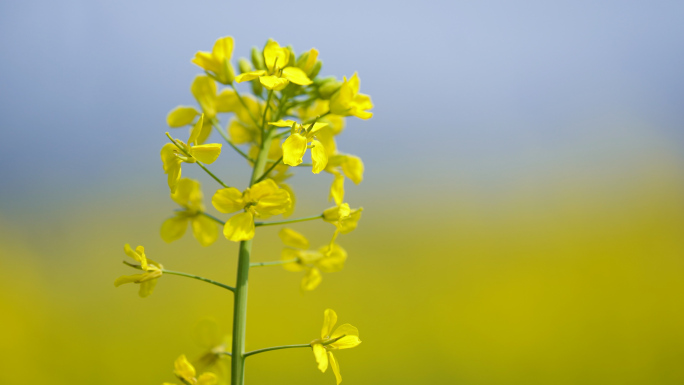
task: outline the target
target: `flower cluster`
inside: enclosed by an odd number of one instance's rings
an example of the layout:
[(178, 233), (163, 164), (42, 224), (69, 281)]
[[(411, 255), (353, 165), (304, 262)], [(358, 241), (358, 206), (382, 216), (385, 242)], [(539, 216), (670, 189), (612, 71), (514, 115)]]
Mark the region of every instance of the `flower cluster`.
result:
[[(235, 67), (232, 62), (235, 44), (232, 37), (223, 37), (216, 41), (211, 51), (198, 51), (191, 61), (205, 72), (193, 80), (190, 89), (197, 106), (180, 105), (167, 115), (167, 125), (174, 129), (187, 127), (189, 134), (186, 141), (166, 133), (169, 142), (162, 146), (160, 156), (171, 198), (179, 207), (161, 225), (160, 236), (167, 244), (179, 240), (191, 227), (193, 236), (205, 248), (215, 243), (221, 233), (230, 242), (240, 242), (236, 283), (231, 286), (196, 275), (164, 269), (161, 265), (146, 258), (144, 248), (140, 245), (134, 250), (127, 244), (123, 251), (139, 264), (125, 263), (143, 273), (117, 278), (114, 284), (139, 283), (141, 298), (150, 295), (162, 273), (199, 280), (234, 292), (233, 332), (226, 341), (214, 334), (204, 354), (193, 365), (183, 354), (176, 360), (174, 374), (185, 385), (212, 385), (229, 381), (233, 385), (243, 385), (245, 358), (253, 354), (292, 347), (311, 347), (321, 372), (332, 366), (338, 385), (341, 381), (338, 362), (331, 352), (357, 346), (360, 342), (357, 329), (347, 323), (332, 331), (338, 317), (333, 310), (326, 310), (322, 336), (308, 344), (282, 346), (245, 352), (246, 292), (250, 267), (281, 265), (285, 270), (304, 273), (300, 286), (301, 291), (312, 291), (321, 284), (322, 274), (342, 271), (349, 256), (337, 239), (357, 228), (363, 208), (352, 208), (345, 200), (345, 179), (357, 184), (363, 181), (364, 165), (360, 157), (340, 151), (336, 139), (344, 130), (346, 117), (371, 118), (373, 105), (369, 96), (360, 92), (360, 80), (357, 73), (341, 79), (319, 76), (322, 66), (318, 50), (312, 48), (298, 55), (292, 48), (269, 39), (263, 49), (253, 48), (250, 59), (240, 58)], [(279, 235), (285, 246), (279, 260), (252, 262), (252, 241), (261, 226), (272, 226), (317, 220), (332, 224), (330, 235), (319, 248), (311, 250), (308, 238), (291, 228), (282, 228)], [(316, 215), (291, 219), (297, 200), (289, 180), (301, 169), (307, 168), (314, 174), (324, 172), (333, 176), (327, 196), (335, 205), (320, 212)], [(248, 184), (226, 183), (213, 168), (223, 159), (224, 145), (228, 145), (251, 169)], [(194, 168), (194, 163), (219, 185), (211, 193), (211, 205), (218, 213), (207, 212), (200, 182), (183, 176), (183, 168)], [(195, 365), (206, 367), (209, 371), (197, 376)], [(230, 170), (238, 165), (234, 159), (227, 159)], [(214, 143), (214, 132), (222, 138), (223, 143)], [(220, 368), (229, 358), (230, 370)], [(282, 220), (263, 221), (282, 214)], [(251, 95), (240, 89), (247, 85)]]

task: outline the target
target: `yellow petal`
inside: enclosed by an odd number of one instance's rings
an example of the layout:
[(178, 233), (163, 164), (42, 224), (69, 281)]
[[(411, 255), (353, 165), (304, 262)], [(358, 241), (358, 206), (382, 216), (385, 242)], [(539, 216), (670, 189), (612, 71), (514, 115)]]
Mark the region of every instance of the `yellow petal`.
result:
[(321, 334), (321, 338), (328, 338), (332, 332), (333, 328), (337, 321), (337, 315), (334, 310), (330, 309), (326, 309), (324, 312), (324, 321), (322, 330)]
[(121, 276), (116, 279), (114, 283), (115, 287), (117, 287), (123, 284), (130, 283), (139, 283), (143, 276), (143, 274), (136, 274), (134, 275)]
[(147, 280), (140, 283), (140, 287), (138, 293), (141, 298), (144, 298), (150, 295), (153, 291), (156, 285), (158, 280), (156, 279), (150, 279), (152, 280)]
[(232, 216), (226, 223), (223, 230), (224, 236), (229, 240), (236, 242), (248, 240), (253, 238), (255, 229), (253, 216), (249, 211)]
[(296, 84), (305, 86), (313, 83), (302, 69), (295, 67), (289, 67), (283, 68), (282, 76), (291, 82)]
[(269, 125), (271, 125), (279, 127), (291, 127), (294, 125), (292, 124), (297, 124), (295, 121), (291, 120), (282, 120), (282, 119), (275, 122), (269, 122)]
[(176, 186), (181, 177), (181, 161), (176, 155), (177, 147), (172, 143), (167, 143), (162, 147), (161, 154), (161, 159), (163, 163), (163, 168), (164, 172), (168, 175), (167, 181), (170, 189), (172, 193), (176, 191)]
[(161, 227), (160, 234), (162, 238), (165, 242), (170, 243), (182, 237), (186, 231), (188, 223), (187, 217), (183, 216), (175, 216), (164, 221)]
[(255, 130), (253, 126), (243, 124), (240, 120), (232, 119), (229, 125), (228, 132), (230, 136), (232, 141), (236, 144), (243, 144), (252, 142), (256, 142), (259, 132)]
[(338, 205), (342, 204), (344, 200), (344, 196), (345, 192), (344, 187), (344, 176), (339, 173), (335, 173), (334, 179), (330, 189), (330, 196), (335, 202)]
[(304, 71), (309, 72), (314, 66), (317, 60), (319, 52), (314, 48), (312, 48), (308, 53), (307, 59), (306, 62), (303, 67)]
[(124, 253), (133, 259), (138, 262), (142, 262), (142, 258), (141, 255), (131, 248), (129, 244), (125, 244), (124, 247)]
[(242, 193), (236, 188), (231, 187), (218, 190), (212, 198), (212, 204), (219, 212), (224, 213), (232, 213), (241, 209), (244, 208), (245, 204), (242, 198)]
[(201, 189), (200, 183), (195, 180), (188, 178), (184, 178), (179, 181), (175, 192), (171, 194), (171, 198), (178, 204), (184, 207), (197, 209), (201, 209), (203, 196)]
[(289, 193), (283, 189), (279, 189), (278, 191), (270, 195), (261, 198), (254, 207), (258, 218), (268, 218), (274, 215), (282, 214), (290, 208), (291, 204)]
[(262, 70), (255, 70), (257, 71), (253, 71), (240, 74), (235, 77), (235, 81), (239, 83), (246, 81), (250, 81), (258, 78), (262, 76), (266, 75), (266, 71)]
[(327, 352), (324, 346), (320, 344), (314, 344), (312, 347), (315, 358), (318, 365), (318, 369), (325, 373), (328, 367), (328, 359)]
[(346, 176), (356, 184), (361, 183), (363, 179), (364, 167), (363, 163), (360, 158), (352, 155), (346, 155), (346, 159), (342, 164), (342, 170)]
[(282, 228), (278, 234), (283, 243), (288, 246), (301, 249), (309, 249), (309, 242), (305, 236), (294, 230), (289, 228)]
[(233, 112), (241, 107), (239, 100), (236, 93), (230, 89), (225, 89), (216, 97), (216, 108), (217, 112), (225, 113), (228, 112)]
[(208, 318), (204, 318), (196, 323), (192, 331), (192, 335), (193, 339), (198, 345), (204, 349), (209, 350), (214, 348), (222, 343), (222, 337), (220, 332), (218, 323), (214, 319)]
[(270, 90), (279, 91), (285, 88), (289, 83), (288, 79), (275, 76), (263, 76), (259, 78), (260, 83), (266, 88)]
[(249, 199), (253, 201), (257, 201), (270, 195), (277, 193), (280, 189), (276, 183), (271, 179), (269, 178), (255, 184), (249, 188)]
[(197, 76), (191, 85), (191, 92), (199, 103), (203, 111), (206, 115), (205, 118), (210, 120), (214, 118), (216, 114), (215, 102), (217, 91), (216, 81), (207, 76)]
[(348, 81), (350, 88), (353, 92), (354, 95), (358, 94), (360, 87), (360, 80), (356, 71)]
[(174, 128), (181, 127), (191, 124), (194, 119), (199, 112), (195, 108), (186, 106), (178, 106), (167, 115), (167, 123), (169, 126)]
[(312, 143), (311, 155), (313, 164), (312, 171), (315, 174), (317, 174), (324, 170), (327, 164), (328, 160), (327, 154), (325, 149), (321, 142), (317, 140), (313, 140)]
[(296, 203), (296, 198), (295, 194), (293, 190), (288, 184), (284, 183), (279, 183), (280, 187), (286, 191), (288, 192), (290, 199), (290, 204), (288, 208), (282, 213), (283, 218), (287, 218), (292, 215), (294, 211)]
[(185, 355), (181, 355), (174, 363), (174, 369), (175, 369), (174, 373), (184, 381), (189, 383), (193, 383), (195, 379), (196, 373), (195, 369), (192, 365), (187, 359)]
[(191, 223), (194, 237), (199, 241), (202, 246), (208, 246), (214, 243), (218, 237), (218, 228), (216, 222), (209, 218), (203, 215), (198, 215), (191, 220)]
[(301, 290), (306, 291), (310, 291), (315, 289), (322, 281), (322, 277), (320, 271), (316, 268), (309, 268), (306, 273), (301, 282)]
[(342, 382), (342, 378), (339, 370), (339, 366), (332, 352), (328, 352), (329, 361), (336, 378), (337, 385), (338, 385)]
[(332, 114), (343, 116), (348, 116), (354, 96), (354, 93), (346, 79), (345, 80), (338, 90), (331, 96), (330, 103), (330, 110)]
[(341, 223), (339, 227), (340, 234), (346, 234), (354, 230), (357, 226), (362, 214), (363, 208), (352, 210), (348, 217), (342, 219)]
[(328, 165), (330, 165), (332, 156), (333, 158), (337, 152), (336, 142), (335, 142), (333, 129), (328, 126), (321, 130), (316, 133), (316, 138), (322, 143), (326, 150), (328, 157)]
[(330, 336), (331, 339), (340, 338), (338, 337), (345, 336), (330, 345), (330, 346), (339, 349), (345, 349), (352, 348), (359, 345), (362, 342), (359, 338), (359, 334), (358, 329), (350, 324), (343, 324), (336, 329)]
[(306, 151), (307, 145), (307, 138), (300, 134), (296, 133), (291, 135), (282, 143), (283, 155), (283, 163), (292, 166), (297, 166), (303, 162), (303, 156)]
[(216, 375), (213, 373), (203, 373), (197, 380), (197, 381), (196, 385), (214, 385), (218, 383), (218, 379)]
[(188, 144), (192, 145), (196, 142), (200, 135), (204, 124), (204, 114), (201, 114), (200, 117), (193, 127), (193, 129), (192, 129), (188, 140)]
[(289, 61), (289, 51), (285, 48), (281, 48), (277, 42), (273, 41), (269, 41), (266, 45), (263, 52), (264, 56), (264, 60), (267, 67), (270, 73), (273, 73), (274, 68), (283, 68), (288, 65)]
[(234, 46), (234, 41), (231, 36), (227, 36), (217, 39), (214, 45), (212, 51), (213, 56), (219, 59), (231, 59)]
[(202, 51), (197, 51), (191, 62), (204, 69), (207, 71), (216, 73), (220, 72), (220, 65), (215, 58), (211, 53)]
[(206, 164), (210, 164), (214, 162), (219, 156), (221, 152), (222, 144), (212, 143), (214, 144), (207, 144), (192, 146), (190, 152), (192, 156), (201, 162)]
[(332, 244), (332, 247), (327, 246), (320, 248), (319, 252), (325, 256), (315, 261), (315, 265), (319, 268), (324, 272), (329, 273), (336, 272), (342, 270), (345, 262), (347, 258), (347, 253), (343, 248), (336, 244)]

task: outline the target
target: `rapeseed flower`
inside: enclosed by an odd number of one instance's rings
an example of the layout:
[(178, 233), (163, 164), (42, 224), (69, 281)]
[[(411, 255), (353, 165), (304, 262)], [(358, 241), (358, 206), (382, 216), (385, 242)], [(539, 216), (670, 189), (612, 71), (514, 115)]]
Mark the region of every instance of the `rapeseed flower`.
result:
[(115, 280), (114, 285), (117, 287), (123, 284), (130, 283), (135, 283), (140, 284), (139, 296), (144, 298), (150, 295), (153, 291), (157, 283), (157, 279), (162, 276), (162, 265), (154, 261), (147, 259), (145, 253), (143, 246), (137, 246), (135, 250), (131, 249), (129, 244), (124, 245), (124, 252), (130, 257), (141, 264), (139, 265), (130, 265), (134, 267), (139, 268), (145, 273), (126, 276), (121, 276)]
[(193, 339), (196, 343), (203, 351), (199, 358), (192, 361), (198, 371), (208, 371), (214, 373), (218, 378), (220, 383), (228, 379), (230, 371), (230, 357), (225, 353), (229, 353), (232, 342), (231, 336), (223, 334), (219, 331), (219, 326), (215, 320), (206, 318), (199, 321), (195, 326), (192, 333)]
[(316, 339), (310, 343), (319, 369), (323, 372), (327, 371), (328, 366), (331, 366), (336, 378), (337, 385), (339, 385), (342, 380), (339, 369), (339, 365), (332, 352), (336, 350), (352, 348), (358, 346), (361, 342), (359, 335), (358, 329), (350, 324), (344, 324), (332, 331), (337, 321), (337, 314), (331, 309), (326, 309), (324, 313), (324, 321), (320, 339)]
[(340, 271), (344, 266), (345, 261), (347, 257), (347, 252), (340, 246), (335, 243), (330, 251), (328, 246), (321, 247), (318, 251), (309, 250), (309, 241), (301, 234), (289, 228), (283, 228), (279, 233), (279, 237), (287, 247), (282, 250), (281, 257), (282, 261), (292, 261), (283, 265), (286, 270), (294, 272), (305, 271), (305, 275), (302, 279), (301, 284), (301, 290), (308, 291), (315, 289), (320, 283), (322, 279), (321, 272), (330, 273)]
[(290, 59), (291, 51), (286, 47), (280, 47), (278, 43), (274, 41), (269, 41), (263, 51), (264, 62), (266, 66), (267, 70), (257, 70), (243, 73), (235, 77), (235, 81), (239, 83), (256, 79), (258, 78), (261, 84), (266, 88), (270, 90), (280, 91), (286, 87), (290, 82), (305, 86), (313, 83), (302, 69), (290, 65)]
[(312, 164), (313, 162), (312, 172), (316, 174), (321, 172), (326, 166), (328, 162), (328, 158), (326, 150), (322, 143), (316, 139), (316, 133), (329, 124), (314, 122), (307, 127), (292, 120), (280, 120), (280, 121), (268, 123), (274, 126), (281, 127), (291, 127), (291, 132), (289, 137), (282, 143), (283, 159), (283, 163), (290, 166), (297, 166), (303, 162), (303, 157), (307, 148), (311, 148)]
[[(174, 373), (183, 384), (188, 385), (217, 385), (218, 379), (215, 374), (208, 372), (202, 374), (196, 379), (196, 371), (192, 364), (187, 359), (185, 355), (181, 355), (174, 363)], [(164, 383), (164, 385), (176, 385), (171, 383)]]
[(234, 70), (230, 60), (231, 60), (234, 44), (233, 38), (229, 36), (218, 39), (215, 43), (211, 52), (207, 52), (201, 51), (197, 52), (192, 60), (192, 62), (205, 70), (208, 74), (219, 82), (227, 85), (233, 82), (234, 76)]
[(327, 222), (335, 225), (336, 229), (329, 245), (329, 252), (332, 252), (334, 243), (339, 234), (346, 234), (356, 229), (362, 213), (363, 209), (362, 207), (357, 209), (351, 209), (347, 203), (343, 203), (343, 204), (324, 210), (323, 215), (323, 220)]
[(284, 213), (291, 204), (290, 194), (285, 190), (281, 188), (271, 179), (266, 179), (246, 189), (242, 192), (232, 187), (218, 190), (212, 198), (212, 203), (217, 210), (223, 213), (232, 213), (241, 210), (245, 212), (233, 216), (226, 222), (223, 231), (224, 236), (234, 242), (252, 239), (255, 233), (254, 218), (265, 218)]
[(177, 184), (181, 177), (181, 166), (182, 162), (191, 163), (198, 161), (208, 164), (212, 163), (220, 156), (222, 144), (197, 144), (201, 133), (204, 120), (204, 115), (203, 113), (195, 124), (190, 134), (187, 145), (182, 140), (174, 139), (174, 143), (168, 143), (164, 145), (161, 151), (161, 156), (164, 171), (168, 176), (168, 185), (173, 194), (175, 192)]
[(191, 92), (200, 106), (201, 112), (193, 107), (185, 106), (178, 106), (167, 115), (167, 123), (170, 127), (175, 128), (181, 127), (192, 124), (196, 117), (202, 113), (205, 115), (201, 131), (197, 139), (198, 144), (202, 144), (206, 141), (212, 130), (213, 121), (218, 113), (223, 113), (232, 112), (239, 108), (240, 103), (235, 92), (229, 89), (225, 89), (218, 93), (216, 82), (210, 77), (201, 75), (196, 77), (191, 86)]
[(327, 165), (325, 171), (332, 174), (334, 177), (333, 182), (330, 189), (330, 193), (329, 197), (334, 199), (335, 203), (338, 205), (342, 204), (344, 200), (344, 182), (345, 176), (358, 185), (363, 179), (364, 165), (360, 158), (352, 155), (342, 154), (337, 154), (329, 156)]
[(330, 109), (331, 113), (342, 116), (355, 116), (362, 119), (367, 119), (371, 118), (373, 114), (367, 110), (374, 108), (370, 96), (359, 93), (360, 81), (356, 72), (348, 81), (345, 76), (341, 87), (331, 96), (330, 103)]
[(161, 228), (161, 236), (164, 241), (169, 243), (181, 238), (185, 233), (189, 224), (191, 225), (192, 231), (195, 238), (199, 241), (202, 246), (208, 246), (214, 243), (218, 236), (218, 229), (216, 223), (211, 219), (203, 214), (205, 208), (200, 183), (192, 179), (184, 178), (179, 181), (175, 192), (171, 194), (171, 198), (184, 209), (180, 211), (177, 211), (173, 217), (164, 221)]

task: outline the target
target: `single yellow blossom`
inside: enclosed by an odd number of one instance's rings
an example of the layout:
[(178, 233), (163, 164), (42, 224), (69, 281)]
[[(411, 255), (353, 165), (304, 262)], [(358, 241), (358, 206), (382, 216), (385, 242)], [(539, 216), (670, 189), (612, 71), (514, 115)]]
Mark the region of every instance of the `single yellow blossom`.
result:
[(218, 236), (218, 229), (217, 225), (213, 220), (202, 214), (205, 209), (200, 183), (192, 179), (184, 178), (179, 181), (175, 192), (171, 194), (171, 198), (184, 209), (175, 213), (174, 217), (168, 219), (163, 222), (161, 229), (161, 237), (165, 242), (169, 243), (181, 238), (185, 233), (189, 223), (192, 229), (194, 237), (199, 241), (202, 246), (208, 246), (214, 243)]
[(331, 113), (342, 116), (355, 116), (362, 119), (367, 119), (371, 118), (373, 114), (367, 110), (373, 109), (373, 105), (369, 96), (364, 94), (359, 93), (360, 81), (356, 72), (349, 80), (345, 77), (340, 89), (333, 94), (330, 100), (330, 109)]
[(286, 270), (294, 272), (306, 271), (301, 283), (301, 290), (308, 291), (315, 289), (320, 283), (322, 279), (321, 272), (330, 273), (340, 271), (344, 266), (347, 255), (346, 251), (340, 246), (335, 243), (330, 251), (327, 245), (316, 251), (309, 250), (309, 241), (301, 234), (289, 228), (284, 228), (279, 232), (279, 236), (283, 242), (288, 247), (284, 248), (281, 254), (281, 261), (292, 261), (283, 265)]
[(220, 383), (229, 379), (230, 367), (230, 357), (225, 353), (229, 353), (232, 342), (231, 334), (224, 334), (219, 331), (219, 326), (215, 320), (206, 318), (199, 321), (195, 326), (193, 330), (192, 336), (197, 345), (202, 348), (203, 352), (193, 363), (197, 370), (201, 372), (208, 371), (214, 373), (218, 378)]
[(323, 215), (323, 220), (333, 224), (337, 227), (329, 246), (330, 253), (332, 251), (335, 240), (339, 234), (346, 234), (354, 230), (357, 226), (362, 214), (363, 208), (361, 207), (357, 209), (351, 209), (347, 203), (343, 203), (343, 204), (324, 210)]
[(232, 213), (241, 210), (245, 211), (233, 216), (225, 223), (223, 233), (226, 238), (232, 241), (242, 241), (252, 239), (254, 235), (254, 218), (265, 218), (284, 213), (292, 203), (288, 192), (280, 187), (271, 179), (266, 179), (241, 192), (234, 187), (217, 190), (212, 199), (212, 203), (217, 210), (223, 213)]
[(205, 52), (201, 51), (197, 52), (192, 60), (192, 62), (205, 70), (215, 79), (221, 83), (226, 84), (232, 84), (234, 77), (234, 70), (230, 60), (231, 60), (234, 44), (233, 38), (229, 36), (218, 39), (215, 43), (211, 52)]
[(291, 127), (291, 132), (289, 137), (282, 143), (283, 159), (283, 163), (290, 166), (297, 166), (303, 162), (303, 157), (308, 147), (311, 149), (312, 164), (313, 162), (312, 172), (316, 174), (320, 173), (326, 166), (328, 162), (328, 158), (326, 150), (322, 143), (316, 139), (316, 133), (329, 124), (314, 122), (307, 127), (292, 120), (278, 120), (280, 121), (268, 123), (274, 126), (281, 127)]
[(115, 287), (128, 283), (136, 283), (140, 284), (139, 295), (144, 298), (150, 295), (153, 291), (157, 283), (157, 279), (162, 276), (162, 272), (163, 268), (161, 264), (146, 258), (145, 252), (143, 246), (137, 246), (135, 250), (131, 249), (130, 244), (125, 244), (124, 248), (124, 252), (130, 257), (141, 264), (133, 267), (140, 268), (144, 273), (127, 276), (122, 276), (116, 279), (114, 283)]
[(339, 369), (339, 365), (332, 352), (336, 350), (352, 348), (358, 346), (361, 342), (359, 335), (358, 329), (350, 324), (344, 324), (332, 331), (337, 321), (337, 314), (331, 309), (326, 309), (324, 313), (324, 321), (320, 339), (316, 339), (310, 343), (319, 369), (323, 372), (327, 371), (328, 366), (331, 366), (336, 378), (337, 385), (341, 383), (342, 380)]
[(263, 51), (264, 61), (268, 70), (257, 70), (243, 73), (235, 77), (235, 81), (239, 83), (256, 79), (258, 78), (261, 84), (267, 89), (272, 90), (279, 91), (283, 89), (291, 82), (300, 85), (306, 86), (312, 84), (312, 82), (303, 70), (294, 66), (290, 66), (290, 50), (285, 47), (280, 47), (278, 43), (274, 41), (269, 41)]
[(201, 113), (193, 107), (185, 106), (178, 106), (167, 115), (167, 122), (170, 127), (175, 128), (181, 127), (192, 124), (196, 117), (202, 113), (205, 115), (201, 131), (197, 139), (198, 144), (203, 144), (211, 133), (213, 121), (218, 113), (224, 113), (236, 111), (240, 105), (239, 101), (235, 92), (229, 89), (225, 89), (218, 93), (216, 82), (211, 78), (207, 76), (197, 76), (193, 81), (191, 88), (191, 92), (200, 106)]
[[(213, 373), (207, 372), (202, 374), (196, 379), (196, 371), (192, 364), (187, 359), (185, 355), (181, 355), (174, 363), (174, 373), (183, 384), (188, 385), (215, 385), (219, 382), (217, 376)], [(169, 383), (164, 383), (164, 385), (176, 385)]]
[[(220, 156), (222, 144), (197, 144), (202, 130), (204, 119), (203, 113), (195, 124), (190, 134), (187, 145), (182, 140), (175, 139), (175, 143), (168, 143), (163, 146), (161, 152), (161, 156), (164, 171), (168, 176), (168, 184), (172, 193), (175, 192), (177, 184), (181, 177), (181, 166), (182, 162), (191, 163), (198, 161), (208, 164), (212, 163)], [(184, 152), (178, 148), (183, 148)]]

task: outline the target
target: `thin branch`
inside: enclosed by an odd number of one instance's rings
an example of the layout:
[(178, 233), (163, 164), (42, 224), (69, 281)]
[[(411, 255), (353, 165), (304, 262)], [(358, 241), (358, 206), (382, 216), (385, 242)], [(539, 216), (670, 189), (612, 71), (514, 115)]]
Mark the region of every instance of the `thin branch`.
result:
[(309, 217), (300, 218), (296, 219), (279, 221), (273, 222), (255, 222), (255, 226), (257, 227), (262, 226), (268, 226), (285, 224), (301, 222), (319, 219), (323, 218), (323, 214), (320, 214), (315, 216)]
[(264, 262), (255, 262), (250, 264), (250, 267), (259, 267), (266, 266), (279, 265), (291, 263), (294, 263), (298, 261), (298, 259), (289, 259), (287, 260), (272, 261)]
[(300, 348), (311, 347), (311, 345), (309, 344), (298, 344), (294, 345), (289, 345), (279, 346), (261, 349), (248, 352), (247, 351), (244, 355), (245, 358), (252, 355), (265, 352), (276, 350), (295, 348)]
[(252, 158), (233, 143), (228, 136), (223, 130), (218, 121), (214, 120), (212, 120), (212, 124), (214, 127), (229, 145), (232, 148), (239, 154), (247, 160), (253, 163), (256, 162)]
[(255, 184), (261, 181), (266, 178), (273, 169), (280, 164), (283, 159), (283, 156), (281, 156), (278, 160), (274, 162), (272, 166), (268, 169), (254, 182)]

